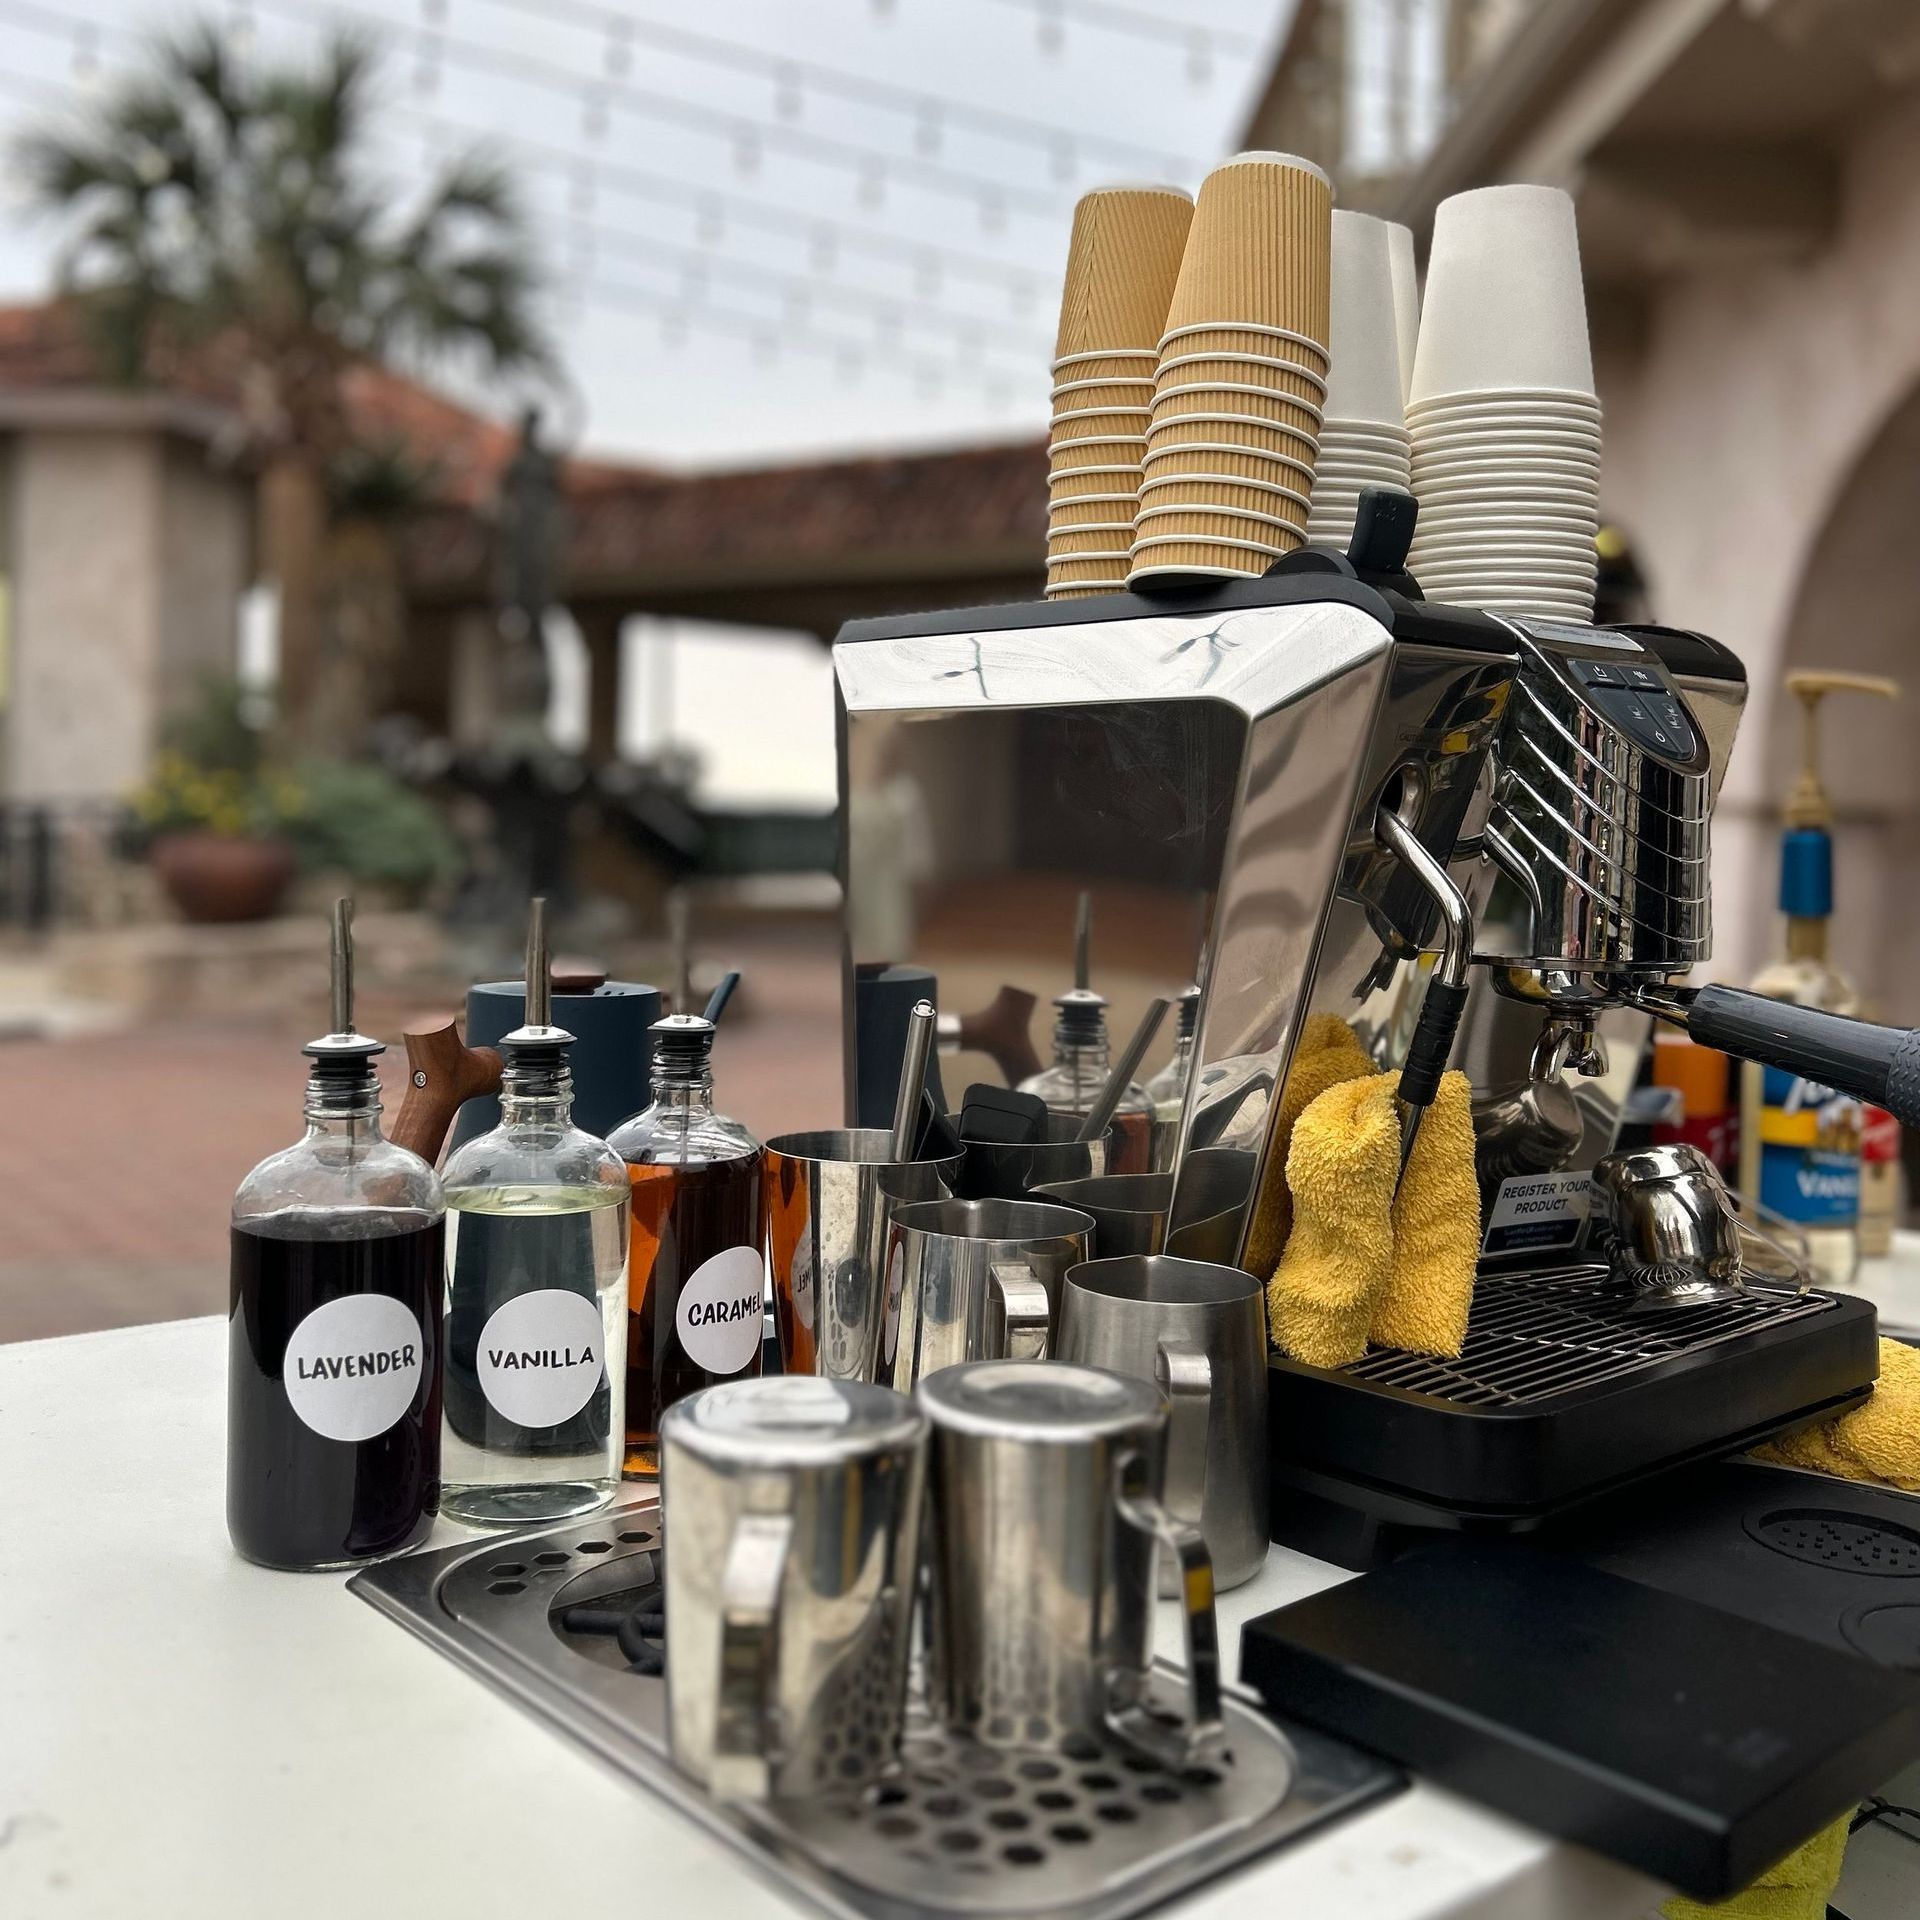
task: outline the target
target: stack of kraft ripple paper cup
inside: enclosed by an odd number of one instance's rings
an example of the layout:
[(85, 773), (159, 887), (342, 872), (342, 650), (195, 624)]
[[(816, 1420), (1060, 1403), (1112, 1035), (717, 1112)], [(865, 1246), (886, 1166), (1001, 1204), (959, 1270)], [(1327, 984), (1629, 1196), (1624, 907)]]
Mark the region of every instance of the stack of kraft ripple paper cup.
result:
[(1401, 370), (1400, 319), (1389, 224), (1365, 214), (1336, 210), (1332, 216), (1330, 318), (1332, 363), (1306, 531), (1310, 544), (1345, 551), (1351, 539), (1361, 490), (1368, 487), (1411, 491), (1411, 450), (1405, 419)]
[(1201, 187), (1160, 345), (1132, 543), (1129, 585), (1173, 575), (1229, 577), (1256, 575), (1304, 542), (1328, 383), (1331, 187), (1326, 174), (1306, 160), (1279, 153), (1247, 153), (1214, 170)]
[(1519, 185), (1481, 189), (1444, 200), (1436, 213), (1408, 412), (1419, 517), (1409, 564), (1429, 598), (1508, 613), (1590, 620), (1593, 607), (1602, 429), (1595, 389), (1573, 203), (1557, 189)]
[(1057, 333), (1049, 456), (1048, 596), (1065, 598), (1122, 590), (1126, 577), (1159, 345), (1193, 214), (1191, 197), (1175, 187), (1117, 184), (1092, 190), (1076, 206)]

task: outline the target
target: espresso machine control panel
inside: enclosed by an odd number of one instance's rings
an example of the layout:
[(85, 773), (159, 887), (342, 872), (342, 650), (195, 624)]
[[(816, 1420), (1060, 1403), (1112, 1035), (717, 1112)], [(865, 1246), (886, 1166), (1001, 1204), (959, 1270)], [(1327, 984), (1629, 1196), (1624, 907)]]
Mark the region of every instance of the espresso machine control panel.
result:
[(1658, 656), (1629, 636), (1601, 630), (1538, 622), (1518, 623), (1535, 657), (1554, 670), (1568, 692), (1631, 746), (1684, 772), (1699, 772), (1709, 754), (1687, 704)]

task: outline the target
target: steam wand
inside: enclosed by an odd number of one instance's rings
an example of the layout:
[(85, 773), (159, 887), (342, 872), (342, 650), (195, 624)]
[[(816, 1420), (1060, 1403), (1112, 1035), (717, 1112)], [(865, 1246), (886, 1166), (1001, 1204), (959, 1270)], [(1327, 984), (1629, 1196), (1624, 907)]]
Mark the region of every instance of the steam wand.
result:
[(1401, 1156), (1394, 1192), (1397, 1198), (1423, 1114), (1434, 1098), (1449, 1059), (1468, 994), (1466, 975), (1472, 947), (1471, 909), (1442, 862), (1433, 855), (1399, 814), (1383, 803), (1376, 815), (1376, 836), (1425, 888), (1442, 914), (1442, 951), (1429, 979), (1416, 1026), (1401, 1070), (1397, 1101), (1401, 1126)]

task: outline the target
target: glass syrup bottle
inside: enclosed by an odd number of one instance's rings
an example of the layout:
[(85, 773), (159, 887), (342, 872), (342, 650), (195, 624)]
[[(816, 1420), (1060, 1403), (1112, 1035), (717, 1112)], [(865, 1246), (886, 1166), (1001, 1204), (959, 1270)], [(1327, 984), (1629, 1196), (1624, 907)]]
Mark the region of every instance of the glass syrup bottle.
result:
[(1172, 1170), (1195, 1054), (1195, 1037), (1201, 990), (1195, 984), (1183, 990), (1177, 1000), (1177, 1025), (1172, 1059), (1147, 1081), (1143, 1089), (1151, 1105), (1151, 1170), (1156, 1172)]
[(761, 1144), (743, 1125), (714, 1111), (711, 1060), (715, 1022), (699, 1015), (672, 1015), (653, 1025), (652, 1105), (614, 1130), (609, 1142), (626, 1163), (632, 1191), (632, 1233), (627, 1326), (627, 1475), (649, 1476), (659, 1472), (658, 1426), (665, 1409), (687, 1394), (721, 1380), (758, 1374), (761, 1365), (764, 1281)]
[[(1111, 1070), (1106, 998), (1086, 987), (1077, 987), (1056, 997), (1053, 1064), (1022, 1082), (1019, 1090), (1040, 1097), (1052, 1113), (1080, 1119), (1093, 1109)], [(1153, 1108), (1144, 1088), (1131, 1082), (1124, 1092), (1113, 1123), (1120, 1136), (1108, 1173), (1146, 1172), (1150, 1169)]]
[(448, 1160), (442, 1178), (449, 1210), (443, 1513), (470, 1524), (501, 1525), (578, 1516), (606, 1505), (619, 1485), (626, 1383), (621, 1357), (625, 1321), (628, 1187), (625, 1168), (604, 1142), (572, 1123), (571, 1034), (552, 1025), (544, 900), (534, 900), (529, 931), (524, 1024), (500, 1041), (504, 1065), (498, 1126), (461, 1147)]
[(372, 1061), (385, 1049), (353, 1027), (350, 902), (341, 899), (332, 913), (332, 1030), (303, 1049), (311, 1061), (302, 1141), (258, 1164), (241, 1184), (232, 1208), (226, 1516), (233, 1545), (246, 1559), (283, 1570), (341, 1567), (391, 1555), (416, 1544), (430, 1529), (440, 1494), (441, 1406), (440, 1351), (444, 1205), (439, 1181), (425, 1160), (382, 1137), (380, 1089)]

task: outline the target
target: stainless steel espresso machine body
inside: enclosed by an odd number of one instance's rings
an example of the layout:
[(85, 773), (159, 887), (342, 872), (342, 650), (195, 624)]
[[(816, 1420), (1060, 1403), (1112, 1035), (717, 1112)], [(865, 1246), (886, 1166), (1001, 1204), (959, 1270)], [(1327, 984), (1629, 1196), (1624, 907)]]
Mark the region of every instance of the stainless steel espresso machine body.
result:
[[(888, 965), (931, 973), (944, 1007), (987, 1001), (1008, 984), (1047, 999), (1065, 982), (1070, 931), (1083, 893), (1096, 899), (1095, 976), (1123, 1031), (1146, 999), (1200, 982), (1193, 1069), (1176, 1143), (1175, 1220), (1190, 1160), (1217, 1180), (1222, 1152), (1242, 1157), (1241, 1237), (1265, 1168), (1274, 1100), (1307, 1014), (1379, 1002), (1383, 1046), (1442, 911), (1427, 884), (1382, 845), (1374, 825), (1384, 798), (1436, 862), (1444, 862), (1487, 799), (1483, 773), (1517, 664), (1514, 636), (1482, 615), (1389, 600), (1356, 580), (1267, 578), (1213, 589), (1191, 603), (1126, 596), (852, 624), (836, 646), (846, 898), (846, 1060), (849, 1106), (863, 1077), (861, 983)], [(961, 1073), (995, 1078), (984, 1056)]]

